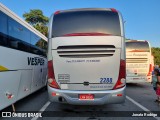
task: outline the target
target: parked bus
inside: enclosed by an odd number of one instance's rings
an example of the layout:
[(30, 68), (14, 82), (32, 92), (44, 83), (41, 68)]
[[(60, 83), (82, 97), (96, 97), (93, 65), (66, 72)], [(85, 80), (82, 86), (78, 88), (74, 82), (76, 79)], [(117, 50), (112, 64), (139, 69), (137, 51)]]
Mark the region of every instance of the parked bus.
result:
[(128, 83), (132, 83), (147, 82), (151, 82), (152, 75), (152, 71), (151, 56), (151, 49), (150, 45), (148, 41), (140, 40), (128, 40), (126, 43), (126, 74), (126, 82)]
[(47, 46), (47, 38), (31, 26), (6, 7), (0, 3), (0, 110), (8, 106), (25, 97), (43, 87), (46, 85), (47, 67), (46, 51), (45, 49)]
[(75, 9), (58, 11), (53, 14), (50, 19), (49, 30), (48, 60), (48, 89), (49, 97), (50, 101), (55, 102), (66, 103), (78, 105), (99, 105), (113, 103), (121, 103), (125, 101), (125, 91), (126, 85), (125, 79), (126, 75), (125, 48), (125, 44), (122, 15), (116, 10), (114, 9), (90, 8), (86, 8), (84, 9)]

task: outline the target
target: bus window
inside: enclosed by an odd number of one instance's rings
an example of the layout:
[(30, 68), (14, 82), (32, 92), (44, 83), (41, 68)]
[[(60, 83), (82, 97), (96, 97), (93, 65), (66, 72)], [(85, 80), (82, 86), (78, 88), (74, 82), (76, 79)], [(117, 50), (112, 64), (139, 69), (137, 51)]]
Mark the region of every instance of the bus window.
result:
[(52, 28), (53, 34), (52, 32), (52, 37), (57, 37), (73, 33), (101, 33), (116, 36), (121, 36), (120, 24), (119, 19), (118, 13), (114, 12), (106, 11), (100, 11), (94, 10), (92, 11), (80, 11), (64, 12), (60, 14), (56, 14), (54, 19)]
[(7, 46), (7, 16), (0, 11), (0, 45), (5, 46)]

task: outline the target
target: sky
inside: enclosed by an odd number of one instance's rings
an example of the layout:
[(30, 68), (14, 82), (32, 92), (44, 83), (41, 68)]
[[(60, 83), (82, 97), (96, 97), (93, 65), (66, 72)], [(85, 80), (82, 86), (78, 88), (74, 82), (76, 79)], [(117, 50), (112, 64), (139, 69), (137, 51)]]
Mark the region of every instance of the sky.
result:
[(23, 18), (23, 14), (30, 11), (30, 9), (38, 9), (42, 10), (44, 15), (48, 17), (50, 17), (52, 13), (53, 13), (58, 10), (62, 10), (76, 8), (114, 8), (121, 12), (124, 20), (125, 22), (125, 34), (126, 38), (130, 39), (139, 40), (145, 40), (149, 41), (152, 47), (160, 47), (160, 0), (0, 0), (0, 2), (6, 6), (14, 12), (19, 16)]

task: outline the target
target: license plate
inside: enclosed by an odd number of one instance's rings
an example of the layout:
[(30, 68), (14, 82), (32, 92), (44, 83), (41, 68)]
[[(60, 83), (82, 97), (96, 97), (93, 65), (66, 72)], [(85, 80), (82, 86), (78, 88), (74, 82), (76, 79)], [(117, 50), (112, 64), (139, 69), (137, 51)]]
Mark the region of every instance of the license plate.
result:
[(92, 94), (80, 94), (79, 96), (79, 100), (94, 100), (94, 95)]

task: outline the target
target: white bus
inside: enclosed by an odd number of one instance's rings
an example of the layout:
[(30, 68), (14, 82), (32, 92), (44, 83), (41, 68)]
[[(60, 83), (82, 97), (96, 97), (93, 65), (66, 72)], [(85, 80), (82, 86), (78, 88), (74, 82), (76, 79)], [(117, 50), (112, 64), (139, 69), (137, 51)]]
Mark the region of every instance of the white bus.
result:
[(83, 9), (76, 9), (57, 11), (51, 16), (49, 28), (48, 60), (48, 89), (49, 97), (50, 101), (55, 102), (66, 103), (78, 105), (98, 105), (114, 103), (121, 103), (125, 101), (125, 90), (126, 86), (125, 81), (126, 74), (125, 49), (125, 42), (124, 37), (123, 22), (121, 14), (117, 10), (113, 9), (97, 8), (87, 8)]
[(147, 82), (151, 82), (152, 74), (152, 70), (153, 70), (151, 62), (152, 62), (151, 58), (151, 48), (149, 42), (144, 40), (128, 40), (126, 43), (126, 76), (126, 82), (128, 83), (132, 83)]
[(31, 26), (6, 7), (0, 3), (0, 110), (12, 104), (30, 94), (36, 91), (46, 85), (47, 66), (47, 62), (45, 49), (47, 46), (47, 38)]

